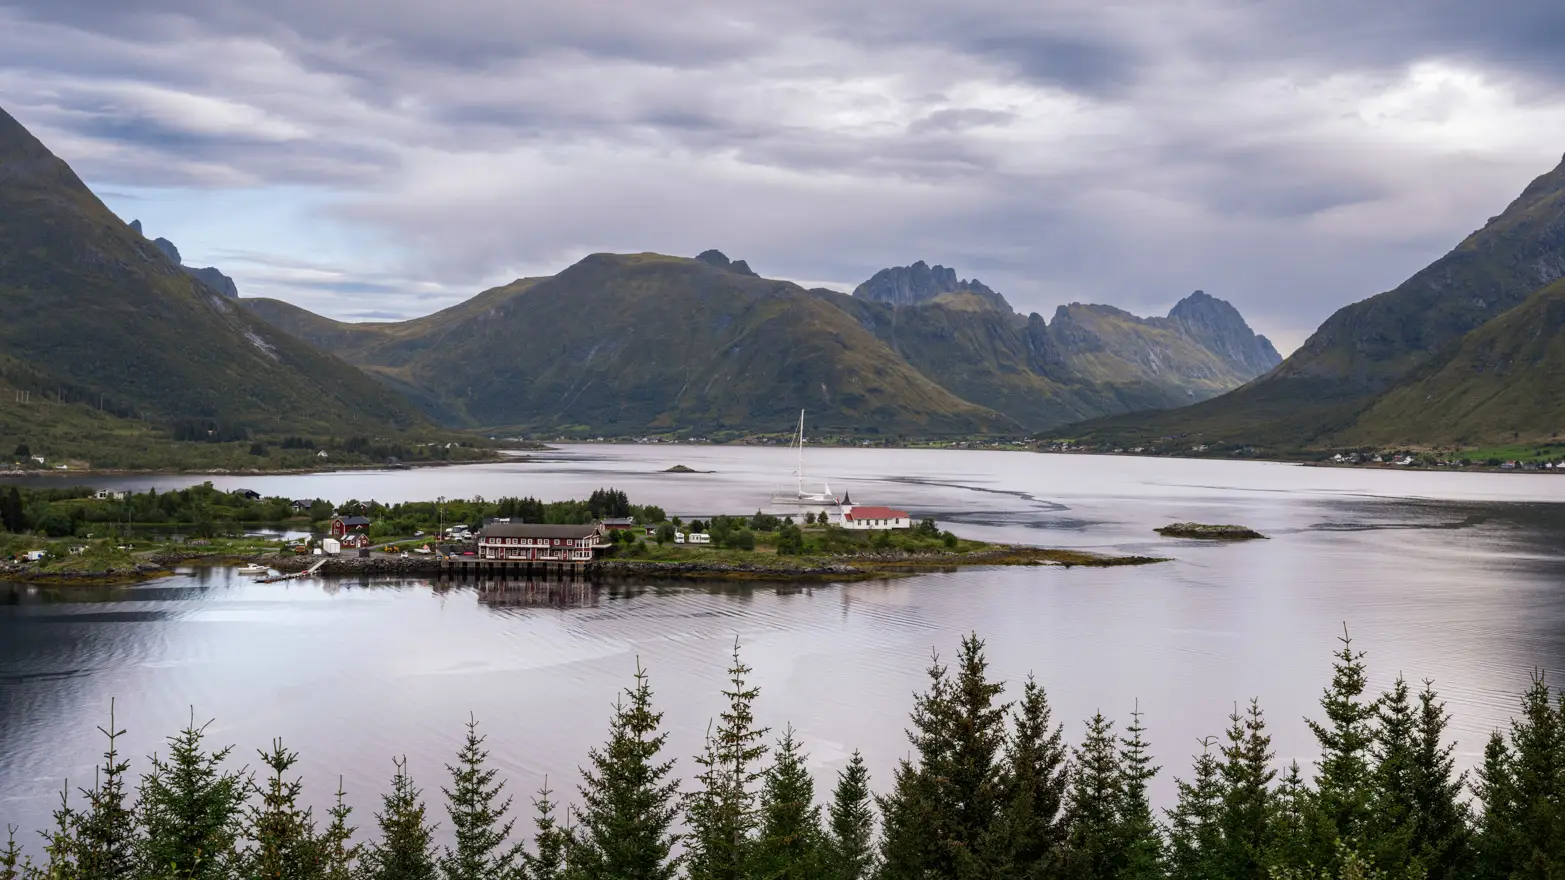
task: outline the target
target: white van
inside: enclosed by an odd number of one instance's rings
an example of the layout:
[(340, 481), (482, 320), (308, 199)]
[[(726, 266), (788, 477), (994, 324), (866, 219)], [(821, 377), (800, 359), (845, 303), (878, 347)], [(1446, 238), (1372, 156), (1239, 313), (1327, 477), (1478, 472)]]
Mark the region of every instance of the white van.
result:
[(676, 531), (674, 535), (674, 542), (677, 544), (682, 544), (686, 543), (686, 536), (681, 532)]

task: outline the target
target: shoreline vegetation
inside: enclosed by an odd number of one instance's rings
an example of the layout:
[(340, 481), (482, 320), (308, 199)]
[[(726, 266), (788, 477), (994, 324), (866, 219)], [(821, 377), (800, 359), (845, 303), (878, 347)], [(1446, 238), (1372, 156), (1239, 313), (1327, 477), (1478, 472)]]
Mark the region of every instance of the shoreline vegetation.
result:
[(140, 880), (287, 877), (296, 880), (777, 880), (910, 880), (914, 878), (1046, 878), (1050, 880), (1491, 880), (1565, 873), (1565, 761), (1560, 761), (1565, 699), (1537, 672), (1508, 729), (1490, 734), (1477, 773), (1456, 772), (1451, 717), (1429, 679), (1416, 691), (1400, 674), (1382, 694), (1371, 693), (1365, 656), (1344, 632), (1316, 718), (1305, 718), (1319, 753), (1310, 767), (1278, 758), (1263, 708), (1251, 698), (1201, 741), (1170, 807), (1154, 809), (1149, 791), (1164, 772), (1153, 744), (1147, 717), (1135, 704), (1122, 727), (1100, 711), (1068, 733), (1036, 678), (1009, 683), (991, 677), (983, 640), (967, 635), (949, 665), (935, 655), (908, 719), (909, 748), (889, 780), (874, 780), (857, 748), (841, 765), (828, 792), (817, 793), (808, 755), (793, 728), (765, 729), (754, 720), (762, 695), (736, 641), (717, 713), (696, 756), (671, 754), (649, 671), (639, 663), (611, 709), (606, 739), (586, 749), (577, 784), (565, 795), (544, 781), (528, 817), (490, 758), (489, 734), (469, 715), (445, 772), (390, 755), (389, 785), (372, 817), (357, 819), (339, 777), (330, 789), (298, 775), (298, 754), (277, 738), (246, 766), (233, 745), (210, 746), (209, 725), (192, 721), (141, 767), (122, 754), (111, 701), (105, 751), (90, 787), (63, 787), (50, 829), (36, 829), (38, 846), (25, 850), (13, 825), (0, 852), (2, 880)]
[[(440, 528), (465, 525), (474, 533), (491, 517), (535, 523), (584, 524), (610, 518), (633, 518), (638, 527), (607, 532), (608, 548), (578, 573), (584, 577), (704, 580), (849, 580), (970, 567), (1007, 566), (1097, 567), (1152, 564), (1164, 559), (998, 544), (962, 538), (926, 519), (906, 530), (851, 531), (808, 512), (800, 521), (765, 513), (683, 520), (654, 505), (633, 505), (623, 492), (600, 488), (584, 501), (542, 502), (534, 498), (468, 499), (381, 504), (350, 499), (339, 505), (320, 499), (265, 498), (242, 489), (221, 492), (208, 482), (181, 490), (139, 493), (102, 492), (86, 488), (11, 487), (0, 489), (0, 559), (0, 579), (52, 586), (105, 586), (134, 583), (174, 574), (174, 566), (256, 563), (283, 572), (298, 572), (325, 558), (321, 577), (464, 575), (443, 568), (436, 549), (458, 557), (475, 549), (470, 540), (438, 539)], [(374, 550), (368, 555), (317, 556), (309, 551), (336, 513), (367, 518), (363, 534)], [(678, 538), (691, 533), (708, 534), (710, 544), (677, 543)], [(254, 534), (262, 529), (310, 536), (310, 540)]]

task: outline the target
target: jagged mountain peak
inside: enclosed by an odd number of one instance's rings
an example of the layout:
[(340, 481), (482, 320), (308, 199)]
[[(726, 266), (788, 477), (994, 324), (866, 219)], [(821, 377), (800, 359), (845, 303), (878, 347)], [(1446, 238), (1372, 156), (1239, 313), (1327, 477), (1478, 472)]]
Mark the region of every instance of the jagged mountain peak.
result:
[(1235, 307), (1227, 301), (1212, 296), (1201, 290), (1197, 290), (1175, 304), (1167, 317), (1187, 336), (1222, 358), (1242, 373), (1261, 375), (1276, 367), (1283, 360), (1271, 342), (1264, 336), (1255, 333)]
[[(152, 240), (152, 244), (173, 263), (178, 266), (187, 274), (215, 292), (229, 299), (237, 299), (239, 295), (237, 287), (233, 279), (214, 267), (191, 267), (183, 265), (181, 254), (176, 245), (167, 238), (159, 237)], [(128, 224), (131, 231), (144, 236), (143, 226), (139, 219), (134, 219)]]
[(722, 252), (716, 249), (709, 249), (697, 255), (696, 260), (743, 275), (754, 277), (759, 277), (749, 266), (745, 260), (731, 260)]
[(854, 290), (853, 296), (870, 300), (905, 306), (929, 303), (946, 294), (971, 293), (994, 307), (1007, 312), (1013, 311), (1003, 296), (989, 288), (976, 278), (960, 279), (954, 269), (937, 264), (931, 267), (922, 259), (908, 266), (891, 267), (881, 270)]

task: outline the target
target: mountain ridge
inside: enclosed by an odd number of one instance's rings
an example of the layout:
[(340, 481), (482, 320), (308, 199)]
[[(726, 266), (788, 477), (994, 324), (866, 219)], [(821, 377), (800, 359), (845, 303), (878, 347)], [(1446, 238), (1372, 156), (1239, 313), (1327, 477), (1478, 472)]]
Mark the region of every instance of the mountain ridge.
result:
[[(574, 425), (560, 413), (548, 414), (544, 399), (526, 385), (560, 373), (560, 367), (520, 354), (494, 349), (487, 362), (515, 377), (510, 390), (496, 388), (469, 365), (440, 353), (441, 345), (468, 346), (500, 325), (552, 339), (579, 336), (571, 320), (530, 312), (526, 324), (512, 312), (553, 294), (591, 313), (613, 316), (596, 346), (578, 338), (579, 351), (595, 356), (623, 347), (617, 316), (636, 313), (635, 331), (649, 340), (664, 340), (636, 349), (654, 371), (716, 369), (700, 366), (711, 350), (756, 344), (723, 337), (728, 325), (741, 326), (777, 301), (800, 313), (796, 320), (769, 314), (764, 325), (783, 347), (773, 355), (781, 364), (809, 345), (811, 332), (842, 340), (841, 350), (820, 352), (830, 366), (811, 380), (824, 389), (836, 382), (895, 383), (889, 399), (908, 394), (913, 415), (903, 420), (887, 409), (870, 421), (858, 409), (815, 400), (823, 424), (852, 433), (883, 426), (901, 433), (954, 434), (1025, 430), (1131, 408), (1182, 403), (1192, 395), (1209, 396), (1250, 379), (1192, 341), (1169, 318), (1141, 319), (1126, 313), (1116, 328), (1099, 327), (1115, 344), (1097, 343), (1104, 354), (1085, 359), (1051, 338), (1047, 322), (967, 298), (968, 289), (943, 290), (915, 305), (901, 305), (758, 277), (746, 263), (709, 250), (693, 259), (651, 254), (594, 254), (552, 277), (518, 280), (428, 316), (401, 322), (358, 324), (339, 323), (277, 301), (245, 299), (240, 302), (270, 322), (326, 350), (334, 351), (420, 403), (427, 415), (448, 423), (550, 430), (563, 428), (654, 433), (679, 427), (736, 432), (761, 429), (776, 413), (731, 399), (704, 409), (679, 399), (690, 380), (670, 377), (661, 397), (654, 386), (634, 390), (643, 404), (613, 412), (598, 403)], [(738, 396), (761, 400), (776, 396), (773, 388), (757, 381), (762, 365), (750, 361), (743, 375), (718, 370)], [(498, 409), (473, 401), (475, 383), (489, 395), (531, 399), (530, 405)], [(616, 385), (614, 378), (587, 371), (576, 379), (602, 388)], [(795, 401), (778, 412), (812, 407), (796, 387), (781, 394)], [(691, 334), (691, 326), (711, 319), (723, 325), (707, 335)], [(1153, 354), (1127, 358), (1142, 343)]]
[(70, 168), (4, 110), (0, 108), (0, 346), (39, 375), (108, 412), (166, 424), (196, 420), (256, 430), (297, 431), (397, 430), (426, 424), (409, 405), (361, 372), (274, 328), (185, 273), (144, 236), (114, 216)]

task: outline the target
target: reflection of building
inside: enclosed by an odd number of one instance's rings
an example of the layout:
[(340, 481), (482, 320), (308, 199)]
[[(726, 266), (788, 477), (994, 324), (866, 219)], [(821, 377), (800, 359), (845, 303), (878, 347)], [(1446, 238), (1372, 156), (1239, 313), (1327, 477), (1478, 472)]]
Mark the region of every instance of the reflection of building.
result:
[(578, 580), (493, 580), (477, 582), (476, 587), (479, 604), (495, 608), (516, 608), (539, 607), (566, 608), (588, 608), (597, 606), (598, 588), (590, 582)]

